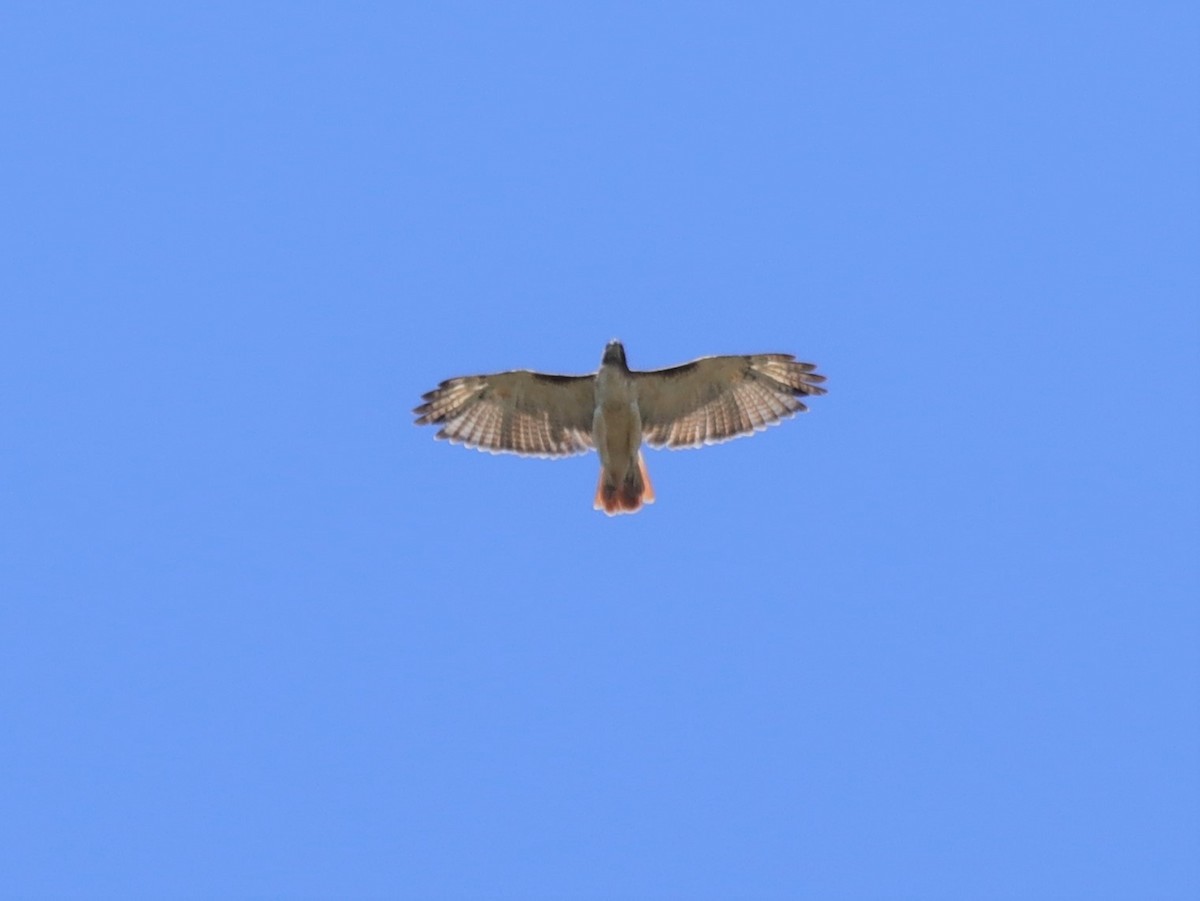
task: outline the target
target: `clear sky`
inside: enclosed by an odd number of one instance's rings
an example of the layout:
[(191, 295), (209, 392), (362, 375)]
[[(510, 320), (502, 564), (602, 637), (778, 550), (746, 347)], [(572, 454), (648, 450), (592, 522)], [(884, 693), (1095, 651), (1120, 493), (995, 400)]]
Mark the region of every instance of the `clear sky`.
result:
[[(0, 897), (143, 898), (1200, 898), (1200, 11), (1194, 3), (118, 3), (8, 4), (0, 14), (0, 265), (3, 465), (0, 574)], [(636, 369), (668, 366), (704, 354), (782, 351), (817, 362), (830, 381), (810, 413), (747, 441), (647, 458), (659, 501), (638, 516), (609, 519), (591, 509), (598, 461), (498, 458), (434, 441), (409, 412), (441, 378), (515, 368), (587, 373), (616, 336)]]

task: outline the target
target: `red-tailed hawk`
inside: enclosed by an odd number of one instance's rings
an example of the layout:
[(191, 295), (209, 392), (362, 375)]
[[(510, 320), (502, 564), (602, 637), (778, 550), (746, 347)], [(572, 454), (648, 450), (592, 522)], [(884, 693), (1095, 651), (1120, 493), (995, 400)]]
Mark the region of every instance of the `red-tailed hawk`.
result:
[(640, 450), (643, 441), (653, 447), (682, 448), (703, 446), (750, 434), (807, 409), (800, 397), (826, 394), (814, 364), (799, 362), (790, 354), (711, 356), (659, 371), (630, 371), (622, 344), (614, 340), (606, 346), (599, 371), (590, 375), (555, 375), (522, 370), (449, 379), (423, 396), (424, 403), (415, 409), (416, 423), (441, 425), (436, 437), (494, 453), (503, 452), (542, 457), (568, 456), (597, 449), (602, 467), (594, 505), (610, 515), (636, 511), (655, 498)]

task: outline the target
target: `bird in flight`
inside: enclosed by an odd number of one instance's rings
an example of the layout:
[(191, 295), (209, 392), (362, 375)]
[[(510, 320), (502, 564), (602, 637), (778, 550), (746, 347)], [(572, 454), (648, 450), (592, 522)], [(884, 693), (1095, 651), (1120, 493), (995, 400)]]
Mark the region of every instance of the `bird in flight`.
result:
[(424, 402), (414, 409), (417, 425), (440, 425), (437, 437), (484, 451), (542, 457), (567, 456), (597, 450), (602, 468), (593, 506), (607, 514), (632, 513), (655, 499), (640, 448), (643, 442), (652, 447), (681, 448), (699, 447), (754, 433), (808, 408), (801, 398), (826, 394), (814, 364), (796, 361), (791, 354), (706, 356), (672, 368), (649, 371), (629, 370), (623, 345), (615, 339), (606, 346), (598, 372), (587, 375), (560, 375), (521, 370), (448, 379), (422, 397)]

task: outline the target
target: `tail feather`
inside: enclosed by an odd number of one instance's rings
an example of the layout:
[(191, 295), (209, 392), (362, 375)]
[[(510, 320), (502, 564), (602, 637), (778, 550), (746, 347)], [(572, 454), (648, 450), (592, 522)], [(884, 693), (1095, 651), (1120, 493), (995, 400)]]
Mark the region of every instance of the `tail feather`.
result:
[(646, 504), (654, 503), (656, 498), (641, 451), (639, 449), (638, 456), (638, 469), (643, 487), (642, 501)]
[(594, 501), (594, 509), (603, 511), (610, 516), (620, 512), (620, 505), (615, 484), (607, 477), (607, 473), (602, 467)]
[(653, 503), (655, 497), (641, 453), (639, 451), (637, 468), (629, 471), (619, 486), (615, 479), (602, 467), (594, 502), (594, 509), (603, 510), (608, 516), (637, 512), (644, 504)]

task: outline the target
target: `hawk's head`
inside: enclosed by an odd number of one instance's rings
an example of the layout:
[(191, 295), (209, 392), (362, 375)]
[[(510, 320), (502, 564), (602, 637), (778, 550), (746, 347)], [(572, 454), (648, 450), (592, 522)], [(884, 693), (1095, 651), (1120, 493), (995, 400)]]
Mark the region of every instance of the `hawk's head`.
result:
[(620, 341), (614, 339), (607, 344), (604, 353), (602, 360), (602, 365), (618, 365), (623, 368), (627, 368), (625, 352), (624, 348)]

